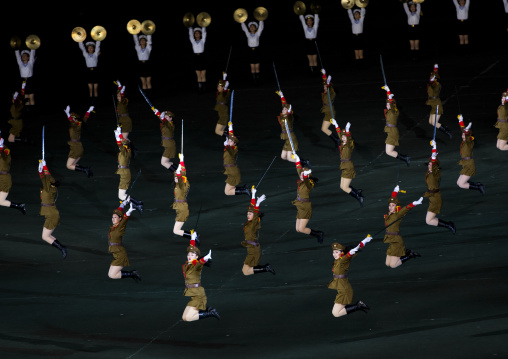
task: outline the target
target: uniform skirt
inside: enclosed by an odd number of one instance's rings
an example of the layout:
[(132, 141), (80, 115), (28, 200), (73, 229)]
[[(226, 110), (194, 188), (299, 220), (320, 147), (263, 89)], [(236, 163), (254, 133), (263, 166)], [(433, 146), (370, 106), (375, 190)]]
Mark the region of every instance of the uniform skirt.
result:
[(356, 174), (356, 172), (354, 166), (354, 165), (351, 160), (343, 163), (341, 159), (341, 164), (340, 168), (342, 172), (341, 173), (341, 178), (352, 179), (354, 179)]
[(227, 175), (227, 177), (225, 181), (226, 183), (232, 186), (237, 186), (241, 181), (241, 175), (238, 167), (235, 165), (236, 166), (229, 167), (225, 167), (223, 174)]
[(385, 235), (383, 242), (389, 244), (386, 254), (390, 256), (401, 257), (405, 255), (405, 251), (406, 251), (404, 243), (402, 237), (399, 235)]
[(163, 140), (162, 146), (164, 149), (163, 155), (162, 156), (169, 159), (177, 157), (176, 156), (176, 142), (173, 140)]
[(432, 213), (439, 214), (442, 206), (442, 198), (440, 193), (438, 192), (439, 193), (435, 193), (431, 196), (428, 196), (424, 195), (424, 197), (428, 197), (429, 199), (429, 205), (427, 211)]
[(55, 229), (60, 223), (60, 218), (58, 209), (54, 206), (47, 207), (43, 206), (42, 206), (39, 214), (45, 216), (44, 228), (51, 230)]
[(399, 146), (399, 132), (397, 127), (390, 127), (386, 126), (384, 130), (387, 134), (387, 137), (385, 141), (385, 144), (387, 144), (395, 146)]
[(353, 290), (347, 278), (337, 278), (336, 281), (337, 294), (335, 298), (334, 303), (342, 305), (346, 305), (351, 303), (353, 300)]
[(21, 119), (10, 119), (8, 122), (11, 126), (9, 133), (15, 136), (15, 137), (19, 137), (23, 128), (23, 120)]
[(121, 131), (124, 133), (133, 131), (132, 130), (132, 120), (129, 115), (120, 115), (119, 119), (119, 123), (121, 127)]
[(69, 147), (70, 145), (70, 150), (68, 156), (68, 157), (73, 159), (82, 158), (84, 151), (83, 146), (81, 141), (68, 141)]
[(193, 66), (196, 71), (201, 71), (206, 70), (206, 56), (204, 52), (202, 53), (194, 53), (193, 58)]
[(359, 34), (353, 34), (352, 37), (352, 46), (354, 50), (362, 50), (364, 47), (365, 40), (363, 32)]
[(172, 206), (172, 207), (176, 212), (176, 216), (175, 221), (180, 222), (184, 222), (188, 219), (189, 215), (189, 211), (187, 202), (174, 202)]
[(203, 287), (199, 287), (195, 288), (187, 289), (184, 293), (185, 296), (189, 296), (190, 298), (189, 303), (188, 301), (187, 306), (192, 307), (194, 307), (199, 310), (204, 310), (206, 309), (207, 299), (205, 291)]
[(12, 186), (12, 179), (10, 174), (5, 174), (1, 175), (0, 173), (0, 192), (2, 192), (9, 193)]
[(259, 46), (257, 47), (253, 47), (249, 48), (248, 52), (249, 64), (257, 64), (261, 62), (261, 60), (262, 56), (260, 47)]
[(495, 125), (494, 127), (498, 128), (499, 129), (499, 133), (498, 134), (497, 139), (508, 141), (508, 122), (501, 122), (498, 120)]
[(226, 126), (228, 124), (229, 118), (228, 112), (228, 108), (226, 105), (222, 105), (217, 109), (216, 110), (218, 114), (218, 120), (217, 124), (222, 126)]
[(291, 202), (297, 209), (297, 213), (296, 218), (299, 219), (311, 219), (312, 215), (312, 206), (310, 201), (308, 202), (304, 202), (299, 200), (295, 200)]
[[(444, 112), (443, 106), (441, 100), (439, 99), (436, 99), (432, 100), (428, 100), (426, 104), (430, 106), (431, 106), (430, 115), (435, 115), (436, 113), (436, 108), (437, 110), (438, 112), (437, 113), (438, 115), (442, 115)], [(439, 104), (439, 108), (437, 109), (437, 107)]]
[(141, 60), (143, 61), (138, 61), (137, 70), (139, 77), (147, 78), (152, 76), (152, 66), (150, 61), (148, 60)]
[(421, 29), (420, 25), (408, 25), (408, 29), (407, 34), (408, 40), (419, 40), (421, 37), (421, 33), (420, 29)]
[(120, 178), (119, 189), (127, 190), (129, 188), (131, 180), (131, 172), (129, 168), (121, 169), (119, 168), (115, 173), (120, 175)]
[[(283, 133), (281, 135), (281, 139), (284, 139), (285, 141), (284, 145), (283, 146), (283, 151), (292, 151), (291, 143), (287, 134)], [(295, 152), (296, 150), (297, 152), (299, 148), (298, 145), (298, 141), (294, 132), (291, 129), (290, 135), (291, 133), (291, 139), (293, 143)]]
[(86, 69), (85, 76), (87, 83), (97, 84), (99, 82), (99, 78), (100, 76), (98, 67), (90, 67), (92, 68), (87, 67)]
[(118, 266), (125, 267), (130, 265), (128, 258), (127, 252), (124, 246), (120, 245), (121, 246), (109, 246), (109, 251), (113, 256), (113, 260), (110, 265), (113, 266)]
[(250, 267), (253, 267), (259, 265), (260, 260), (261, 256), (261, 249), (259, 245), (257, 246), (250, 245), (245, 242), (245, 241), (241, 243), (247, 246), (247, 255), (244, 261), (244, 264)]
[(317, 53), (315, 42), (315, 39), (307, 39), (306, 38), (304, 48), (305, 46), (305, 51), (306, 55), (316, 55)]
[(461, 169), (460, 175), (472, 176), (475, 175), (476, 171), (475, 170), (475, 164), (474, 159), (471, 159), (467, 160), (462, 160), (457, 163), (462, 166), (462, 171)]

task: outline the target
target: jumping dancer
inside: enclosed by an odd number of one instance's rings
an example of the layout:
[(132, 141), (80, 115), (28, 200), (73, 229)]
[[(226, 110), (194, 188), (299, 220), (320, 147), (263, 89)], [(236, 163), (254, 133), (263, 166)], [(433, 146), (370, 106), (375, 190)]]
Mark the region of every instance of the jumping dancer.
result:
[(224, 136), (227, 135), (227, 131), (225, 131), (229, 119), (228, 108), (228, 103), (232, 92), (228, 89), (229, 83), (226, 79), (228, 74), (224, 73), (222, 79), (218, 81), (216, 96), (216, 104), (214, 109), (218, 114), (218, 121), (216, 124), (215, 133), (220, 136)]
[(28, 112), (35, 105), (34, 96), (34, 86), (33, 82), (34, 66), (36, 58), (35, 55), (36, 52), (34, 48), (29, 51), (27, 50), (20, 51), (15, 49), (15, 55), (16, 57), (21, 79), (25, 84), (24, 97), (26, 108), (25, 108)]
[[(281, 154), (281, 159), (286, 160), (290, 162), (297, 162), (293, 155), (293, 148), (291, 147), (291, 140), (292, 142), (294, 147), (294, 151), (298, 151), (298, 141), (294, 132), (293, 127), (294, 118), (293, 115), (292, 106), (286, 102), (286, 99), (281, 91), (277, 92), (281, 99), (282, 105), (282, 111), (277, 118), (280, 126), (281, 126), (281, 133), (280, 138), (285, 141), (283, 147)], [(289, 134), (285, 124), (287, 121), (287, 127), (289, 130)], [(290, 142), (289, 136), (292, 136)]]
[(73, 112), (70, 112), (70, 108), (68, 105), (64, 112), (66, 113), (69, 123), (69, 127), (70, 141), (68, 141), (70, 148), (67, 161), (66, 166), (69, 170), (83, 172), (89, 177), (93, 176), (93, 174), (90, 167), (83, 167), (78, 164), (84, 153), (83, 146), (81, 140), (81, 134), (82, 124), (87, 122), (91, 112), (94, 110), (94, 106), (90, 107), (81, 120), (79, 115)]
[(79, 42), (79, 46), (81, 50), (86, 63), (87, 71), (86, 75), (86, 79), (88, 84), (89, 92), (89, 96), (92, 104), (94, 104), (95, 100), (98, 96), (99, 72), (98, 64), (98, 60), (100, 53), (100, 49), (101, 41), (90, 41), (83, 45), (83, 42)]
[(228, 122), (228, 135), (224, 143), (223, 164), (224, 167), (223, 174), (227, 175), (225, 190), (225, 195), (235, 195), (246, 194), (250, 196), (250, 191), (247, 187), (247, 185), (242, 186), (238, 186), (241, 181), (241, 174), (237, 164), (238, 152), (238, 138), (234, 135), (232, 122)]
[(18, 209), (21, 213), (26, 214), (26, 209), (24, 203), (16, 203), (6, 200), (12, 186), (12, 180), (10, 172), (11, 156), (11, 152), (9, 148), (4, 145), (4, 139), (0, 137), (0, 206)]
[(176, 158), (176, 143), (174, 139), (174, 131), (175, 127), (173, 119), (174, 115), (171, 111), (165, 111), (161, 113), (156, 109), (152, 109), (157, 117), (158, 117), (160, 121), (161, 139), (161, 145), (164, 149), (161, 159), (161, 165), (169, 170), (173, 172), (176, 170), (177, 166), (171, 159)]
[(9, 133), (8, 142), (12, 143), (16, 141), (23, 141), (20, 137), (23, 127), (23, 121), (22, 117), (24, 108), (24, 103), (26, 82), (24, 80), (22, 84), (21, 92), (14, 92), (12, 99), (12, 104), (10, 108), (11, 119), (8, 122), (11, 126)]
[(417, 54), (419, 51), (419, 43), (421, 35), (420, 26), (421, 4), (410, 1), (409, 3), (404, 2), (403, 6), (407, 16), (408, 32), (407, 32), (410, 45), (410, 50), (412, 54), (413, 61), (417, 59)]
[(427, 85), (427, 90), (428, 98), (425, 104), (431, 106), (431, 109), (429, 119), (429, 124), (445, 133), (451, 140), (452, 134), (448, 127), (438, 122), (444, 111), (442, 103), (440, 98), (441, 84), (437, 81), (440, 77), (438, 73), (438, 64), (434, 64), (434, 70), (430, 74), (429, 82)]
[(130, 141), (129, 137), (129, 133), (132, 132), (132, 120), (129, 114), (128, 107), (129, 100), (125, 96), (125, 86), (121, 85), (120, 81), (116, 81), (117, 87), (117, 111), (119, 120), (118, 121), (121, 128), (123, 138)]
[(382, 87), (387, 91), (386, 108), (384, 112), (386, 122), (384, 131), (387, 135), (385, 142), (385, 151), (387, 155), (405, 162), (409, 167), (410, 163), (410, 157), (406, 155), (401, 154), (397, 151), (395, 151), (395, 147), (399, 145), (399, 132), (397, 127), (397, 123), (399, 115), (399, 111), (397, 107), (396, 102), (393, 95), (387, 85)]
[(141, 81), (142, 88), (145, 92), (149, 92), (152, 88), (151, 81), (152, 69), (150, 60), (150, 56), (152, 49), (152, 35), (141, 35), (133, 34), (134, 43), (138, 59), (138, 64), (137, 68), (139, 77)]
[(206, 87), (206, 63), (205, 46), (207, 35), (206, 27), (199, 27), (193, 28), (189, 27), (189, 39), (192, 45), (194, 55), (193, 60), (195, 72), (197, 77), (198, 87), (199, 92), (205, 91)]
[(498, 117), (497, 121), (494, 127), (499, 128), (499, 134), (498, 132), (496, 147), (500, 150), (504, 151), (508, 150), (508, 143), (507, 145), (508, 139), (508, 91), (502, 93), (501, 101), (501, 105), (499, 106), (497, 111)]
[(358, 61), (363, 62), (364, 56), (363, 52), (364, 46), (364, 36), (363, 31), (366, 9), (364, 6), (363, 8), (354, 10), (348, 9), (348, 15), (352, 25), (352, 30), (353, 38), (352, 36), (353, 47), (355, 55), (355, 59), (358, 63)]
[(322, 68), (321, 73), (322, 71), (323, 92), (321, 95), (323, 106), (322, 104), (321, 113), (323, 113), (323, 118), (321, 130), (334, 142), (335, 148), (338, 148), (340, 144), (340, 139), (339, 139), (336, 131), (332, 131), (328, 128), (331, 124), (331, 120), (335, 112), (333, 104), (336, 94), (334, 90), (333, 86), (331, 82), (331, 76), (326, 77), (326, 70)]
[(464, 124), (462, 115), (458, 115), (459, 124), (462, 134), (462, 141), (460, 147), (460, 152), (461, 160), (457, 163), (462, 166), (462, 168), (457, 183), (458, 187), (465, 189), (478, 190), (483, 196), (485, 193), (485, 189), (483, 184), (479, 182), (472, 182), (468, 180), (476, 173), (475, 162), (473, 156), (474, 138), (473, 138), (471, 129), (472, 123), (470, 122), (466, 128)]
[(463, 47), (469, 44), (469, 36), (468, 38), (469, 30), (469, 26), (468, 15), (470, 3), (470, 0), (453, 0), (456, 9), (457, 17), (457, 33), (459, 37), (459, 43), (461, 47)]
[(195, 233), (194, 230), (189, 231), (185, 231), (182, 229), (183, 225), (187, 220), (189, 216), (189, 210), (187, 200), (187, 195), (190, 188), (190, 184), (186, 175), (186, 168), (184, 162), (184, 158), (183, 154), (179, 154), (180, 162), (174, 174), (174, 202), (172, 207), (176, 212), (175, 222), (173, 230), (173, 233), (186, 238), (191, 239), (192, 235)]

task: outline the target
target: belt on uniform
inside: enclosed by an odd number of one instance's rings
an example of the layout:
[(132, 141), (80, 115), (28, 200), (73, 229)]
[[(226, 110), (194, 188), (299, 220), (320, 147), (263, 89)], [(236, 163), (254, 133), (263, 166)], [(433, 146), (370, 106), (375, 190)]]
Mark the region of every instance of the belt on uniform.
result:
[(130, 167), (128, 166), (120, 166), (119, 164), (118, 168), (121, 169), (127, 169)]
[(165, 140), (171, 140), (175, 138), (173, 137), (166, 137), (162, 136), (162, 139)]
[(217, 102), (217, 104), (226, 105), (228, 104), (225, 102)]
[(386, 234), (389, 235), (397, 236), (400, 235), (400, 232), (390, 232), (386, 231)]
[[(288, 132), (286, 130), (282, 130), (283, 135), (284, 134), (287, 134)], [(290, 133), (293, 132), (290, 128), (289, 133)]]
[(440, 192), (440, 189), (431, 190), (429, 189), (426, 191), (429, 193), (436, 193)]
[(251, 47), (251, 50), (256, 50), (256, 47)]
[(341, 159), (341, 162), (346, 162), (351, 161), (350, 157), (349, 159)]
[(122, 113), (124, 114), (119, 114), (120, 117), (124, 117), (129, 116), (129, 113)]
[(346, 275), (335, 275), (334, 273), (333, 278), (339, 279), (343, 279), (349, 277)]
[(175, 199), (174, 202), (177, 203), (187, 203), (187, 200), (186, 199), (180, 200)]
[(297, 200), (304, 202), (310, 202), (310, 199), (307, 199), (301, 198), (298, 196), (297, 195)]
[(250, 241), (246, 240), (245, 242), (251, 245), (255, 246), (259, 246), (259, 243), (256, 241)]
[(233, 164), (223, 164), (224, 167), (234, 167), (238, 165), (235, 163)]
[(186, 288), (194, 288), (201, 287), (201, 283), (189, 284), (186, 283)]
[(10, 173), (9, 171), (0, 171), (0, 175), (6, 175)]
[(46, 207), (51, 207), (56, 205), (54, 203), (50, 204), (41, 203), (41, 206)]
[(71, 142), (81, 142), (80, 139), (70, 139)]
[(122, 243), (109, 242), (107, 243), (111, 246), (123, 246)]
[(508, 123), (508, 120), (498, 119), (497, 120), (497, 121), (506, 123), (507, 121)]
[(390, 127), (395, 127), (397, 126), (392, 124), (386, 123), (385, 126)]
[(461, 160), (468, 160), (473, 159), (472, 155), (471, 157), (461, 157)]
[(439, 96), (434, 96), (436, 97), (428, 97), (428, 99), (439, 99)]

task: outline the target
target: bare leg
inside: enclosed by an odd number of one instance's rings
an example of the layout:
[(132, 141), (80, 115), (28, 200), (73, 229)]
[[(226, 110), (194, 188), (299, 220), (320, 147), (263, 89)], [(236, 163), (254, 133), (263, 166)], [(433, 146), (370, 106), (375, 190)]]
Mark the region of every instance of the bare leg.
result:
[(310, 66), (312, 66), (316, 67), (317, 65), (317, 54), (313, 54), (315, 55), (310, 55)]
[(329, 136), (333, 133), (332, 132), (329, 128), (329, 127), (331, 124), (331, 122), (329, 121), (323, 121), (322, 124), (321, 130), (328, 136)]
[(353, 179), (345, 178), (341, 177), (340, 187), (344, 192), (349, 193), (351, 192), (350, 184), (352, 180)]
[(8, 138), (8, 142), (12, 142), (11, 143), (15, 142), (15, 135), (11, 133), (10, 133)]
[(229, 196), (234, 196), (235, 194), (236, 187), (234, 186), (229, 185), (231, 184), (226, 183), (225, 188), (225, 194)]
[(131, 197), (126, 194), (126, 190), (124, 189), (119, 189), (118, 192), (118, 198), (122, 201), (129, 200), (130, 198)]
[(215, 133), (220, 136), (223, 136), (224, 135), (224, 131), (226, 127), (225, 125), (217, 124), (216, 123)]
[(88, 83), (89, 93), (90, 98), (94, 97), (93, 96), (93, 85), (92, 83)]
[(395, 148), (395, 146), (394, 145), (386, 144), (385, 149), (386, 154), (392, 157), (396, 158), (398, 156), (398, 152), (394, 150)]
[(94, 97), (97, 98), (98, 96), (98, 83), (94, 83), (93, 85)]
[(470, 186), (468, 180), (469, 182), (470, 176), (464, 175), (460, 175), (457, 181), (457, 185), (461, 188), (465, 189), (469, 189)]
[(346, 315), (347, 313), (345, 309), (345, 305), (335, 303), (332, 309), (332, 314), (334, 317), (338, 317)]
[(434, 226), (438, 226), (438, 222), (439, 222), (438, 218), (437, 218), (435, 213), (431, 212), (427, 212), (426, 217), (426, 223), (429, 225)]
[(173, 163), (170, 158), (169, 158), (162, 156), (161, 159), (161, 165), (166, 168), (169, 169), (170, 167)]
[(178, 235), (183, 236), (184, 234), (184, 230), (182, 230), (182, 229), (184, 222), (176, 221), (175, 222), (173, 230), (173, 233)]
[(306, 234), (310, 235), (311, 231), (311, 229), (306, 227), (309, 221), (309, 219), (296, 219), (296, 230), (297, 232)]
[(10, 201), (6, 200), (6, 199), (9, 193), (0, 191), (0, 206), (9, 207), (10, 207), (11, 203)]
[(110, 266), (108, 273), (108, 277), (112, 279), (121, 279), (122, 276), (121, 271), (124, 268), (121, 266)]
[(193, 307), (187, 306), (184, 311), (182, 318), (185, 321), (194, 321), (199, 320), (199, 312), (197, 308)]
[(44, 227), (43, 226), (42, 238), (44, 241), (50, 244), (52, 244), (56, 239), (52, 234), (54, 230), (55, 229), (51, 229), (51, 230)]
[[(433, 126), (435, 122), (436, 116), (435, 114), (431, 114), (429, 118), (429, 124)], [(437, 117), (437, 123), (436, 128), (440, 128), (441, 126), (440, 122), (439, 124), (439, 120), (441, 116), (441, 115), (438, 114)]]
[(130, 132), (122, 132), (122, 134), (123, 138), (128, 139), (129, 133)]
[(254, 271), (253, 267), (247, 266), (249, 265), (244, 264), (242, 269), (242, 273), (246, 276), (255, 274), (254, 273)]
[(147, 82), (146, 77), (140, 77), (142, 89), (145, 90), (147, 89)]
[(293, 152), (291, 151), (287, 151), (283, 150), (281, 154), (281, 159), (286, 160), (290, 162), (296, 162), (295, 157), (294, 159)]
[(146, 87), (147, 89), (151, 89), (152, 88), (151, 81), (151, 77), (147, 77), (146, 80)]
[(497, 142), (496, 146), (499, 150), (506, 151), (508, 150), (508, 145), (506, 140), (504, 140), (498, 139)]
[(414, 48), (415, 46), (414, 50), (418, 51), (419, 49), (419, 40), (414, 40)]
[(80, 159), (81, 158), (74, 159), (69, 157), (66, 165), (67, 169), (72, 170), (74, 171), (77, 164)]
[(386, 263), (385, 261), (386, 266), (390, 267), (391, 268), (395, 268), (401, 265), (402, 264), (402, 260), (401, 262), (400, 257), (392, 256), (387, 255), (386, 258)]

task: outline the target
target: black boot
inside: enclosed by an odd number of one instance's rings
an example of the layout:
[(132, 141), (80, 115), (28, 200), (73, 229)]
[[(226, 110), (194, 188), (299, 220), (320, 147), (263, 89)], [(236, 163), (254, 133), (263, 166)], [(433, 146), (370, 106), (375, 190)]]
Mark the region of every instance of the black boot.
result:
[(54, 240), (52, 244), (52, 246), (53, 246), (60, 250), (62, 254), (62, 258), (65, 259), (68, 251), (66, 247), (61, 244), (58, 240)]
[(324, 232), (320, 231), (316, 231), (312, 229), (311, 230), (310, 235), (315, 236), (317, 239), (318, 243), (323, 243), (324, 237)]
[(328, 136), (334, 143), (336, 149), (339, 148), (340, 142), (339, 138), (337, 137), (336, 132), (332, 131), (332, 133)]
[(144, 210), (143, 203), (144, 202), (135, 199), (131, 197), (130, 196), (130, 200), (133, 204), (133, 206), (141, 215), (143, 212), (143, 208)]
[(364, 196), (362, 195), (362, 191), (361, 189), (357, 190), (354, 188), (350, 186), (351, 190), (350, 195), (359, 201), (360, 205), (363, 207), (364, 200)]
[(135, 280), (137, 282), (141, 281), (141, 278), (137, 270), (133, 270), (131, 271), (121, 271), (121, 277), (122, 279), (127, 278), (131, 278)]
[(447, 228), (452, 231), (453, 235), (454, 234), (456, 233), (456, 229), (454, 223), (450, 221), (451, 222), (444, 221), (439, 219), (438, 221), (438, 225), (439, 227), (443, 227)]
[(269, 272), (275, 275), (275, 271), (271, 265), (269, 264), (265, 264), (267, 265), (262, 265), (254, 266), (253, 268), (254, 274), (257, 274), (265, 272)]
[(21, 204), (17, 203), (11, 202), (10, 208), (14, 208), (19, 210), (20, 211), (24, 214), (26, 214), (26, 210), (25, 205), (26, 204), (22, 203)]
[(93, 172), (92, 172), (90, 167), (84, 167), (79, 165), (75, 165), (75, 171), (83, 172), (84, 173), (89, 177), (93, 176)]
[(171, 163), (173, 164), (168, 168), (169, 171), (174, 172), (177, 170), (178, 166), (179, 165), (175, 163)]
[(249, 188), (247, 188), (247, 185), (246, 185), (239, 187), (235, 187), (235, 195), (245, 194), (251, 197), (251, 192)]
[(257, 77), (256, 73), (252, 73), (253, 84), (256, 85), (257, 85)]
[(485, 193), (485, 189), (483, 184), (479, 182), (468, 182), (470, 186), (469, 185), (469, 189), (474, 190), (478, 190), (483, 196)]
[(443, 132), (451, 139), (452, 139), (452, 133), (447, 126), (446, 126), (442, 124), (441, 125), (439, 128), (439, 130)]
[(356, 311), (361, 310), (365, 313), (371, 309), (362, 301), (357, 301), (356, 304), (352, 304), (348, 305), (345, 306), (346, 312), (348, 314), (349, 314)]
[(406, 163), (409, 168), (410, 164), (410, 156), (404, 155), (399, 153), (396, 158), (405, 162), (406, 162)]
[(306, 167), (310, 169), (311, 169), (311, 165), (310, 160), (302, 159), (301, 158), (300, 163), (302, 167)]
[(200, 320), (203, 319), (210, 317), (214, 317), (219, 320), (220, 320), (220, 316), (216, 309), (214, 308), (209, 307), (205, 310), (199, 310), (199, 318)]
[(418, 257), (422, 257), (421, 256), (420, 254), (409, 249), (406, 249), (406, 253), (405, 256), (401, 257), (400, 258), (401, 262), (403, 263), (410, 259)]

